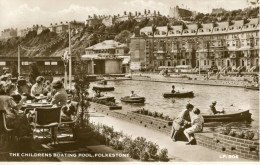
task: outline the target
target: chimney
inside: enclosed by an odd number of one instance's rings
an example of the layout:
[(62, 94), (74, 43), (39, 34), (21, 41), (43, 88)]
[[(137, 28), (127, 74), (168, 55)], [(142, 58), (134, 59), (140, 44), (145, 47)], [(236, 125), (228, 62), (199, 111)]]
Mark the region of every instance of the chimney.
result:
[(135, 37), (140, 37), (140, 27), (139, 26), (135, 26), (135, 31), (134, 29)]
[(135, 11), (135, 16), (137, 16), (137, 11)]

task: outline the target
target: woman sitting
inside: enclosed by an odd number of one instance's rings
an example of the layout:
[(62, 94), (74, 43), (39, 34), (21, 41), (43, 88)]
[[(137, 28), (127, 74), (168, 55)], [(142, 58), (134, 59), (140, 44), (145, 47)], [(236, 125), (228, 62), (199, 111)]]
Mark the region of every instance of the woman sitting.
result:
[(14, 129), (14, 132), (17, 137), (30, 136), (32, 132), (27, 118), (25, 114), (18, 113), (18, 112), (21, 108), (24, 102), (26, 102), (26, 96), (23, 96), (18, 104), (15, 103), (12, 97), (10, 97), (14, 92), (16, 90), (16, 86), (13, 84), (6, 84), (5, 87), (5, 91), (6, 95), (1, 95), (0, 98), (0, 108), (1, 110), (5, 110), (6, 116), (5, 114), (6, 119), (6, 123), (8, 128)]
[(56, 82), (55, 80), (52, 84), (53, 88), (55, 91), (54, 97), (53, 98), (51, 102), (51, 104), (59, 106), (61, 106), (61, 107), (66, 105), (67, 104), (68, 96), (66, 91), (63, 86), (63, 83), (61, 81), (57, 80)]
[(203, 118), (200, 114), (200, 111), (197, 107), (195, 110), (193, 110), (194, 115), (192, 116), (191, 121), (191, 125), (192, 125), (191, 127), (184, 130), (184, 133), (186, 137), (187, 137), (189, 142), (186, 144), (189, 145), (194, 144), (195, 143), (195, 139), (193, 135), (192, 137), (192, 134), (197, 132), (201, 132), (203, 128), (204, 119)]

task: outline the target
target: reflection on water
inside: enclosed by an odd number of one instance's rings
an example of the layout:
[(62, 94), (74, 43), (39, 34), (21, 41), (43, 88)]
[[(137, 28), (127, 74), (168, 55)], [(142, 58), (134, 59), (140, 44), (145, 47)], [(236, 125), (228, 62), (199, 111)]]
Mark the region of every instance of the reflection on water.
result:
[[(212, 101), (217, 101), (216, 110), (220, 110), (224, 109), (227, 113), (233, 111), (239, 112), (240, 111), (249, 109), (252, 114), (253, 120), (251, 124), (241, 123), (212, 123), (208, 124), (213, 131), (221, 126), (229, 126), (243, 128), (241, 129), (250, 127), (254, 129), (258, 129), (259, 125), (259, 98), (258, 91), (251, 90), (247, 90), (242, 88), (228, 87), (214, 86), (198, 85), (166, 83), (156, 82), (134, 81), (111, 81), (113, 82), (108, 82), (108, 86), (114, 86), (116, 91), (108, 92), (104, 93), (105, 95), (114, 96), (116, 100), (119, 104), (123, 106), (124, 111), (131, 111), (143, 108), (153, 111), (163, 112), (164, 115), (168, 115), (172, 118), (178, 115), (178, 113), (184, 109), (187, 103), (191, 103), (202, 111), (202, 113), (209, 113), (209, 106)], [(196, 96), (193, 98), (163, 98), (162, 94), (165, 92), (170, 92), (173, 84), (175, 85), (175, 90), (184, 91), (193, 91)], [(130, 94), (133, 89), (137, 95), (146, 97), (145, 104), (134, 104), (122, 103), (119, 98), (130, 95)], [(92, 86), (96, 83), (91, 83), (91, 90)]]

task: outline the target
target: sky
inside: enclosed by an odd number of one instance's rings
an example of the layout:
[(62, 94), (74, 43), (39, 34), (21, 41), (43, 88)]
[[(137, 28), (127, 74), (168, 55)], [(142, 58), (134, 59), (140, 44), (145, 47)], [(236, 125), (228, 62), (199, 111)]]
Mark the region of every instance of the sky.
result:
[(217, 8), (221, 7), (227, 10), (242, 9), (247, 7), (247, 0), (0, 0), (0, 31), (7, 28), (16, 28), (20, 29), (22, 28), (31, 27), (35, 24), (41, 25), (48, 26), (52, 23), (57, 23), (74, 20), (83, 21), (87, 19), (88, 15), (98, 14), (111, 15), (118, 14), (122, 15), (124, 11), (129, 11), (134, 12), (136, 11), (143, 12), (145, 9), (153, 11), (160, 11), (161, 14), (165, 15), (169, 15), (169, 8), (178, 5), (181, 7), (188, 8), (195, 11), (204, 13), (211, 12), (212, 8)]

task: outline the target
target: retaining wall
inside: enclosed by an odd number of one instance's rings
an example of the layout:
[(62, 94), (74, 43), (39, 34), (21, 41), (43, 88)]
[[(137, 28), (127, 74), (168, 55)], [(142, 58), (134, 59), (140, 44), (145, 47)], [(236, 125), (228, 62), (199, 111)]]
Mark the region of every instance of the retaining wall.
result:
[(199, 145), (215, 150), (234, 156), (237, 155), (240, 157), (247, 158), (245, 159), (259, 160), (259, 141), (255, 140), (250, 140), (233, 137), (217, 133), (213, 133), (213, 135), (209, 135), (202, 133), (196, 133), (195, 135), (198, 146)]
[[(199, 145), (215, 150), (228, 154), (235, 155), (248, 159), (255, 160), (259, 160), (259, 142), (252, 140), (247, 140), (220, 134), (218, 133), (195, 133), (195, 137), (198, 145)], [(106, 115), (134, 123), (154, 130), (159, 131), (170, 136), (172, 122), (153, 117), (132, 112), (127, 112), (127, 114), (119, 113), (121, 112), (113, 111), (109, 110), (109, 107), (104, 105), (91, 102), (91, 108), (97, 112), (102, 113)]]

